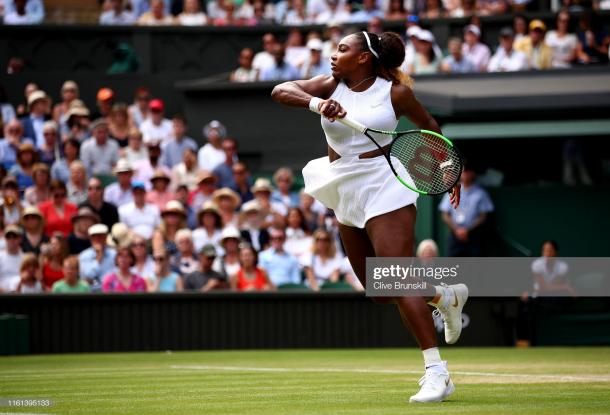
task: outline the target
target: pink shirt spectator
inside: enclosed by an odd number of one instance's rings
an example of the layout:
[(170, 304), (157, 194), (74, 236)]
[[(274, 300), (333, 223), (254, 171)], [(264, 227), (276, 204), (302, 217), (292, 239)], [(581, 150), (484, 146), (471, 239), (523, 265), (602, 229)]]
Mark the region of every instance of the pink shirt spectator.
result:
[(172, 200), (176, 200), (176, 197), (174, 193), (169, 191), (163, 192), (158, 192), (154, 190), (150, 190), (152, 191), (147, 192), (146, 198), (146, 202), (154, 205), (158, 207), (160, 211), (164, 209), (165, 205)]
[(487, 68), (491, 55), (490, 49), (484, 44), (479, 42), (472, 47), (465, 43), (463, 44), (462, 49), (462, 54), (467, 58), (471, 60), (477, 68), (478, 71), (485, 72)]
[(141, 277), (137, 275), (133, 274), (132, 276), (131, 283), (129, 287), (124, 286), (119, 280), (116, 272), (114, 272), (105, 276), (103, 281), (102, 288), (103, 292), (113, 293), (130, 292), (130, 293), (137, 292), (146, 292), (146, 284), (145, 280)]

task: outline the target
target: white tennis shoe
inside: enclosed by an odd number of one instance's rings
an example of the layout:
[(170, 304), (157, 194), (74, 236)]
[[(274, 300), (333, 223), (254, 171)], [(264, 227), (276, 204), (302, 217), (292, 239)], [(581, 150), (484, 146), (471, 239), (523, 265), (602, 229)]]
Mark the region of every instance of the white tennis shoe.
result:
[(433, 313), (435, 315), (440, 315), (444, 323), (445, 338), (446, 344), (455, 344), (461, 335), (462, 327), (462, 311), (464, 306), (468, 299), (469, 292), (467, 286), (463, 284), (448, 285), (443, 283), (441, 285), (444, 289), (444, 294), (445, 298), (437, 304), (433, 305), (437, 308)]
[(418, 382), (421, 387), (418, 393), (410, 397), (410, 402), (423, 403), (441, 402), (455, 391), (455, 387), (451, 379), (447, 369), (447, 364), (445, 360), (439, 365), (427, 368), (425, 374)]

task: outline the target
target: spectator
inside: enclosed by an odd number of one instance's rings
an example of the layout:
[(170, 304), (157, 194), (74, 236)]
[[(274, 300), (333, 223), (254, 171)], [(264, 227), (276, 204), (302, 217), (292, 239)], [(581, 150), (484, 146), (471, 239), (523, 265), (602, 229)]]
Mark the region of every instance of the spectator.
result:
[[(255, 25), (270, 25), (275, 24), (274, 8), (273, 4), (267, 4), (265, 0), (254, 0), (252, 7), (253, 11), (252, 17), (246, 19), (245, 24), (254, 26)], [(246, 5), (247, 4), (242, 4), (242, 10)]]
[(271, 33), (268, 33), (263, 36), (262, 40), (263, 44), (263, 51), (256, 53), (253, 59), (252, 66), (259, 74), (263, 71), (274, 66), (274, 59), (271, 53), (278, 42), (275, 36)]
[(80, 278), (79, 258), (75, 255), (71, 255), (64, 259), (63, 266), (63, 270), (64, 278), (53, 285), (52, 290), (53, 293), (87, 293), (91, 291), (88, 283)]
[[(26, 115), (27, 111), (29, 96), (34, 92), (40, 89), (38, 85), (34, 82), (30, 82), (26, 84), (24, 90), (25, 102), (18, 104), (16, 111), (17, 117), (22, 117)], [(35, 138), (34, 136), (30, 138)]]
[(552, 49), (544, 43), (546, 29), (546, 25), (540, 20), (536, 19), (531, 21), (529, 25), (529, 35), (518, 42), (514, 42), (514, 49), (525, 54), (527, 58), (529, 69), (535, 69), (542, 70), (551, 68), (552, 62)]
[(169, 201), (161, 212), (162, 221), (159, 227), (155, 230), (152, 242), (153, 252), (158, 252), (164, 250), (167, 254), (171, 256), (177, 253), (177, 249), (175, 237), (178, 230), (186, 228), (186, 212), (182, 204), (177, 201)]
[(307, 60), (303, 65), (301, 69), (301, 77), (304, 79), (308, 79), (320, 75), (328, 75), (331, 71), (329, 60), (322, 59), (323, 42), (317, 38), (312, 38), (307, 43), (307, 47), (310, 52), (310, 54)]
[(119, 154), (119, 148), (117, 143), (113, 140), (109, 140), (108, 133), (108, 126), (105, 120), (99, 119), (92, 123), (91, 128), (93, 136), (85, 141), (81, 148), (81, 160), (87, 169), (88, 175), (107, 175), (111, 174), (113, 166), (117, 163)]
[(299, 194), (290, 190), (294, 183), (294, 176), (292, 170), (287, 167), (281, 167), (273, 174), (273, 181), (278, 188), (271, 193), (271, 201), (284, 204), (286, 208), (299, 206)]
[(451, 207), (448, 194), (444, 196), (438, 208), (442, 213), (442, 218), (450, 231), (448, 242), (448, 256), (482, 256), (484, 241), (483, 229), (489, 213), (494, 210), (494, 206), (487, 192), (475, 183), (476, 174), (471, 165), (465, 163), (461, 177), (462, 192), (460, 205), (456, 210)]
[(191, 191), (197, 188), (197, 185), (199, 181), (200, 169), (197, 164), (197, 154), (195, 150), (191, 148), (185, 148), (183, 155), (183, 161), (172, 168), (172, 186), (175, 190), (180, 184), (186, 184)]
[(239, 67), (231, 73), (230, 77), (230, 81), (235, 82), (253, 82), (257, 80), (258, 76), (258, 71), (252, 66), (253, 62), (254, 54), (253, 50), (250, 48), (245, 48), (241, 50), (238, 61)]
[(209, 172), (205, 171), (200, 171), (198, 178), (197, 189), (189, 193), (189, 204), (197, 208), (201, 206), (206, 202), (212, 200), (212, 196), (216, 188), (216, 177)]
[(87, 200), (87, 176), (84, 164), (79, 160), (75, 160), (70, 165), (70, 177), (67, 184), (68, 200), (72, 203), (79, 205)]
[(146, 87), (140, 87), (136, 89), (134, 96), (134, 103), (129, 106), (128, 110), (130, 118), (130, 124), (134, 125), (135, 127), (139, 128), (142, 123), (150, 117), (149, 103), (151, 98), (150, 90)]
[(63, 269), (63, 261), (68, 255), (68, 247), (66, 239), (60, 232), (56, 232), (51, 237), (48, 245), (45, 245), (42, 250), (41, 255), (42, 280), (45, 291), (50, 291), (55, 282), (64, 278)]
[(68, 250), (71, 255), (77, 255), (91, 247), (91, 242), (88, 233), (89, 229), (95, 224), (100, 222), (100, 218), (88, 207), (80, 207), (77, 214), (72, 217), (73, 231), (67, 238)]
[(2, 203), (0, 203), (0, 207), (3, 211), (4, 224), (7, 225), (14, 224), (18, 224), (21, 218), (22, 207), (20, 202), (19, 191), (19, 186), (15, 177), (11, 176), (6, 176), (2, 181)]
[(442, 2), (439, 0), (426, 0), (425, 10), (420, 13), (420, 17), (424, 19), (435, 19), (440, 18), (447, 17), (447, 12), (443, 6)]
[(68, 138), (63, 144), (63, 157), (57, 158), (51, 167), (51, 178), (66, 182), (70, 179), (71, 172), (70, 167), (75, 160), (85, 168), (85, 178), (86, 176), (86, 168), (79, 159), (80, 148), (80, 144), (78, 140), (73, 138)]
[(413, 63), (409, 68), (409, 73), (416, 74), (433, 74), (438, 72), (441, 61), (441, 56), (437, 55), (435, 48), (436, 43), (433, 34), (426, 30), (419, 30), (416, 34), (415, 44), (416, 54)]
[(135, 181), (131, 184), (133, 197), (132, 201), (125, 204), (119, 207), (119, 214), (120, 222), (125, 224), (129, 228), (136, 234), (148, 239), (152, 237), (155, 230), (161, 223), (159, 209), (154, 205), (146, 202), (146, 189), (142, 182)]
[(310, 253), (303, 255), (300, 262), (304, 269), (307, 280), (308, 286), (317, 291), (325, 282), (337, 282), (339, 279), (341, 268), (343, 264), (343, 255), (337, 252), (334, 238), (328, 231), (320, 229), (313, 233), (314, 242)]
[(91, 178), (88, 183), (88, 197), (86, 201), (80, 204), (80, 207), (89, 207), (94, 213), (100, 217), (100, 221), (108, 228), (111, 228), (115, 223), (119, 221), (118, 211), (115, 206), (103, 200), (104, 190), (101, 181), (97, 178)]
[(119, 159), (116, 166), (113, 170), (113, 174), (117, 176), (117, 182), (111, 184), (105, 189), (104, 198), (106, 202), (111, 203), (118, 208), (133, 201), (132, 186), (133, 169), (130, 163), (125, 159)]
[[(130, 7), (133, 12), (135, 16), (139, 18), (147, 12), (151, 10), (151, 6), (150, 0), (128, 0), (130, 4)], [(171, 9), (171, 0), (164, 0), (164, 7), (165, 13), (170, 13)]]
[(188, 229), (180, 229), (176, 234), (177, 253), (170, 258), (170, 264), (172, 268), (178, 271), (181, 276), (186, 275), (196, 271), (199, 269), (199, 262), (195, 253), (192, 236), (192, 232)]
[(226, 155), (222, 148), (222, 140), (226, 137), (227, 133), (225, 126), (215, 119), (203, 127), (203, 135), (207, 138), (207, 142), (197, 153), (198, 165), (201, 170), (213, 171), (215, 167), (225, 161)]
[(184, 0), (184, 8), (183, 12), (179, 14), (176, 18), (176, 23), (183, 26), (201, 26), (207, 24), (207, 16), (200, 9), (199, 0)]
[(416, 257), (423, 259), (434, 258), (439, 256), (439, 251), (438, 246), (434, 240), (430, 239), (426, 239), (421, 241), (417, 247), (416, 252)]
[(388, 6), (387, 10), (385, 14), (385, 20), (390, 21), (402, 21), (407, 20), (408, 14), (405, 8), (404, 2), (401, 0), (390, 0)]
[(178, 114), (174, 116), (172, 120), (173, 130), (173, 134), (171, 138), (163, 143), (162, 144), (162, 148), (161, 163), (165, 166), (171, 169), (182, 161), (184, 151), (187, 147), (197, 152), (198, 147), (196, 142), (190, 137), (186, 136), (187, 121), (184, 116)]
[(300, 260), (302, 256), (310, 252), (312, 245), (312, 238), (306, 223), (305, 218), (300, 208), (296, 207), (288, 208), (288, 213), (286, 217), (286, 223), (287, 225), (285, 231), (286, 235), (285, 250), (290, 254)]
[(325, 4), (325, 10), (318, 14), (315, 18), (315, 24), (326, 24), (332, 22), (339, 24), (348, 23), (352, 17), (346, 8), (344, 3), (343, 5), (339, 0), (324, 0)]
[(578, 295), (575, 290), (566, 279), (569, 269), (566, 262), (556, 258), (558, 254), (558, 246), (556, 242), (552, 240), (546, 240), (542, 246), (542, 256), (533, 261), (531, 266), (534, 282), (534, 290), (535, 296), (542, 294), (545, 295), (555, 295), (562, 294), (572, 296)]
[(459, 6), (450, 11), (450, 16), (453, 17), (460, 17), (458, 18), (471, 17), (476, 16), (477, 11), (476, 4), (477, 4), (476, 0), (462, 0), (458, 2)]
[(215, 247), (210, 244), (206, 244), (201, 248), (199, 256), (200, 268), (198, 271), (186, 275), (184, 279), (184, 290), (196, 290), (204, 292), (227, 287), (227, 280), (225, 276), (213, 270), (212, 265), (217, 255)]
[(127, 147), (128, 143), (128, 134), (130, 128), (128, 114), (128, 107), (122, 103), (117, 103), (112, 106), (108, 121), (109, 136), (118, 143), (121, 148)]
[(525, 16), (517, 13), (513, 19), (513, 24), (514, 36), (515, 42), (519, 42), (528, 35), (528, 25), (527, 20)]
[(99, 21), (99, 25), (131, 25), (136, 22), (136, 18), (132, 12), (125, 9), (123, 0), (109, 0), (110, 4), (110, 9), (105, 11), (100, 14)]
[(285, 55), (284, 58), (285, 62), (296, 68), (300, 67), (308, 57), (309, 52), (305, 45), (303, 34), (299, 28), (292, 28), (289, 32), (286, 40), (284, 44)]
[(23, 259), (19, 271), (20, 280), (15, 290), (15, 292), (23, 294), (40, 293), (44, 292), (43, 286), (40, 280), (39, 264), (36, 255), (32, 253), (27, 253), (23, 255)]
[(149, 252), (149, 245), (145, 238), (135, 233), (131, 239), (130, 248), (135, 258), (135, 262), (131, 270), (133, 273), (141, 276), (146, 280), (150, 278), (154, 275), (154, 270), (155, 264), (153, 259)]
[(4, 4), (9, 6), (4, 11), (4, 16), (3, 23), (6, 25), (33, 25), (42, 23), (44, 16), (44, 8), (42, 0), (6, 0)]
[(270, 237), (271, 247), (261, 252), (259, 257), (261, 266), (266, 272), (274, 285), (280, 287), (286, 284), (299, 284), (301, 280), (298, 262), (296, 258), (289, 254), (284, 250), (285, 234), (283, 229), (279, 228), (271, 228), (270, 233)]
[[(222, 6), (223, 17), (218, 17), (213, 20), (213, 24), (216, 26), (241, 26), (246, 24), (246, 19), (242, 18), (239, 8), (236, 12), (236, 7), (235, 3), (231, 0), (226, 0), (222, 2), (223, 8)], [(242, 7), (246, 5), (245, 2)]]
[(148, 152), (147, 147), (143, 145), (142, 134), (136, 127), (132, 127), (129, 131), (128, 138), (128, 146), (122, 149), (120, 153), (122, 158), (126, 159), (133, 165), (148, 159)]
[(241, 200), (236, 192), (228, 188), (221, 188), (213, 193), (212, 199), (217, 206), (222, 220), (222, 227), (233, 226), (237, 226), (238, 224), (237, 210), (241, 204)]
[(23, 233), (22, 237), (21, 248), (24, 253), (33, 253), (38, 256), (41, 250), (41, 247), (49, 241), (49, 237), (44, 234), (44, 219), (39, 209), (33, 206), (27, 206), (23, 211), (21, 221), (21, 225), (23, 228)]
[(96, 98), (96, 102), (98, 113), (93, 114), (92, 119), (96, 120), (99, 118), (103, 118), (107, 123), (113, 106), (115, 102), (115, 95), (113, 90), (107, 87), (99, 88)]
[(220, 244), (222, 248), (221, 255), (217, 257), (213, 265), (214, 270), (228, 277), (234, 275), (240, 267), (239, 260), (239, 247), (241, 236), (237, 228), (232, 226), (229, 226), (224, 228), (221, 235)]
[(66, 237), (73, 231), (71, 219), (77, 212), (77, 206), (67, 201), (67, 189), (64, 183), (57, 180), (51, 180), (50, 190), (52, 195), (52, 199), (47, 201), (43, 202), (38, 206), (45, 220), (45, 234), (50, 236), (56, 232), (60, 232)]
[(232, 168), (232, 172), (234, 181), (234, 185), (229, 187), (233, 190), (239, 195), (243, 203), (252, 200), (254, 196), (251, 191), (250, 175), (247, 167), (243, 162), (238, 162), (233, 164)]
[[(478, 0), (476, 4), (477, 10), (477, 14), (482, 16), (495, 15), (502, 15), (507, 12), (508, 7), (507, 0)], [(515, 0), (518, 2), (523, 0)]]
[(197, 209), (189, 203), (189, 193), (188, 188), (184, 185), (180, 185), (176, 190), (175, 194), (176, 198), (175, 200), (179, 201), (184, 207), (186, 213), (187, 219), (187, 225), (190, 230), (195, 229), (197, 225), (197, 219), (196, 217)]
[[(327, 24), (326, 38), (329, 38), (324, 44), (322, 55), (324, 59), (329, 59), (336, 52), (339, 43), (344, 36), (343, 28), (341, 24), (333, 21)], [(308, 6), (313, 3), (309, 1)]]
[(62, 101), (56, 104), (53, 108), (52, 115), (52, 119), (59, 125), (61, 132), (67, 131), (67, 119), (66, 115), (70, 109), (72, 104), (79, 98), (79, 89), (78, 85), (75, 81), (69, 80), (64, 82), (60, 91)]
[(320, 224), (323, 220), (326, 209), (320, 202), (316, 200), (311, 196), (302, 190), (300, 194), (300, 203), (299, 207), (304, 216), (306, 225), (310, 232), (318, 228)]
[(590, 11), (584, 11), (581, 15), (579, 21), (579, 28), (577, 32), (578, 41), (577, 52), (577, 58), (579, 63), (584, 64), (591, 64), (604, 63), (608, 62), (608, 51), (609, 53), (608, 42), (609, 38), (606, 30), (600, 28), (599, 20), (596, 14)]
[(150, 11), (146, 12), (139, 17), (136, 23), (141, 26), (151, 26), (174, 25), (174, 17), (165, 10), (165, 6), (163, 0), (150, 0)]
[(44, 140), (38, 149), (39, 157), (40, 161), (46, 164), (50, 167), (54, 162), (56, 158), (59, 158), (58, 125), (53, 121), (46, 121), (43, 125), (43, 132)]
[(0, 140), (0, 165), (4, 167), (5, 169), (10, 170), (12, 166), (16, 163), (18, 150), (21, 145), (26, 143), (33, 144), (32, 140), (23, 136), (23, 128), (21, 123), (18, 119), (14, 119), (7, 122), (4, 126), (4, 139)]
[(481, 32), (480, 28), (476, 25), (470, 24), (464, 30), (464, 41), (462, 54), (472, 62), (480, 72), (485, 72), (487, 69), (491, 54), (489, 48), (484, 44), (480, 42)]
[(504, 27), (500, 33), (500, 44), (496, 52), (490, 61), (488, 68), (489, 72), (506, 72), (527, 70), (528, 66), (527, 57), (521, 52), (513, 49), (514, 37), (511, 27)]
[(208, 201), (203, 204), (197, 214), (198, 223), (198, 227), (193, 231), (192, 235), (194, 246), (196, 251), (200, 251), (206, 244), (212, 244), (216, 249), (220, 248), (220, 241), (222, 233), (222, 220), (217, 206), (213, 201)]
[(50, 171), (48, 165), (41, 163), (36, 163), (32, 168), (32, 173), (33, 185), (27, 188), (24, 193), (24, 199), (27, 205), (36, 206), (41, 203), (50, 199), (51, 198), (50, 185)]
[(381, 16), (382, 17), (376, 16), (377, 17), (372, 17), (368, 22), (366, 30), (367, 32), (375, 34), (379, 36), (384, 32), (383, 12)]
[(89, 131), (90, 121), (90, 112), (85, 106), (73, 105), (66, 114), (66, 123), (68, 130), (65, 134), (62, 134), (62, 140), (65, 141), (68, 139), (74, 139), (81, 143), (90, 137)]
[(168, 190), (170, 181), (169, 176), (161, 169), (157, 169), (151, 178), (152, 188), (146, 195), (146, 203), (154, 205), (161, 211), (169, 201), (174, 200), (176, 197), (174, 193)]
[(150, 113), (150, 117), (141, 123), (139, 127), (143, 136), (143, 142), (146, 143), (157, 141), (163, 144), (174, 138), (174, 128), (172, 122), (168, 119), (164, 118), (164, 102), (159, 99), (152, 99), (149, 105)]
[(285, 60), (285, 50), (283, 46), (279, 44), (277, 44), (272, 51), (274, 62), (272, 66), (260, 72), (260, 81), (280, 81), (293, 80), (299, 78), (299, 71)]
[(236, 273), (232, 274), (230, 278), (230, 285), (232, 290), (239, 291), (270, 291), (276, 289), (264, 270), (258, 266), (258, 258), (256, 250), (251, 245), (245, 245), (239, 249), (239, 256), (240, 266)]
[(292, 8), (287, 11), (283, 21), (284, 25), (292, 26), (296, 26), (312, 24), (315, 22), (307, 13), (306, 6), (306, 2), (303, 0), (292, 0)]
[(444, 58), (440, 67), (441, 71), (447, 73), (468, 73), (477, 71), (475, 65), (471, 62), (469, 58), (464, 57), (462, 53), (462, 47), (463, 47), (461, 39), (457, 38), (450, 38), (448, 45), (450, 55)]
[(271, 195), (274, 189), (269, 180), (265, 178), (258, 178), (255, 182), (251, 189), (255, 199), (259, 203), (262, 212), (266, 213), (265, 221), (263, 227), (269, 226), (273, 224), (281, 224), (283, 227), (283, 220), (287, 213), (287, 208), (284, 203), (273, 201), (271, 199)]
[(146, 150), (148, 154), (148, 158), (145, 160), (141, 160), (134, 165), (134, 169), (136, 173), (133, 178), (134, 180), (142, 182), (146, 184), (150, 184), (150, 181), (155, 171), (159, 169), (164, 170), (167, 174), (171, 174), (170, 170), (160, 162), (161, 152), (161, 146), (159, 141), (152, 141), (146, 144)]
[(9, 170), (9, 174), (15, 177), (19, 186), (19, 189), (24, 189), (33, 185), (34, 184), (32, 176), (33, 167), (38, 160), (38, 153), (32, 144), (28, 142), (20, 145), (18, 150), (16, 159), (17, 163)]
[(218, 187), (233, 187), (235, 183), (233, 175), (233, 165), (237, 160), (237, 143), (235, 139), (229, 138), (225, 138), (222, 143), (222, 148), (225, 154), (225, 158), (224, 162), (216, 166), (212, 172), (218, 180)]
[(269, 235), (266, 229), (262, 227), (264, 220), (264, 213), (259, 203), (255, 200), (252, 200), (243, 204), (241, 210), (241, 218), (242, 226), (241, 235), (243, 240), (247, 243), (253, 246), (256, 251), (259, 252), (267, 248), (269, 244)]
[(135, 264), (135, 259), (129, 247), (119, 247), (117, 250), (115, 262), (116, 266), (116, 270), (104, 276), (102, 287), (103, 292), (109, 293), (128, 292), (132, 293), (139, 292), (146, 292), (147, 288), (145, 280), (137, 274), (132, 273), (131, 268)]
[(576, 53), (578, 42), (577, 36), (569, 32), (570, 16), (569, 12), (565, 10), (558, 13), (557, 18), (557, 30), (551, 30), (547, 33), (544, 41), (552, 50), (552, 68), (569, 68), (576, 58)]
[(6, 249), (6, 241), (4, 237), (4, 230), (5, 226), (4, 219), (4, 209), (3, 211), (1, 204), (0, 206), (0, 251), (2, 251)]
[(170, 270), (169, 259), (165, 252), (158, 252), (153, 255), (153, 257), (155, 264), (153, 276), (151, 278), (146, 280), (147, 284), (147, 290), (150, 292), (180, 292), (184, 290), (182, 278), (177, 273)]
[(20, 268), (23, 261), (24, 254), (20, 247), (22, 239), (23, 232), (19, 226), (15, 225), (8, 225), (4, 231), (4, 236), (6, 249), (0, 252), (0, 292), (12, 292), (16, 290), (20, 280)]

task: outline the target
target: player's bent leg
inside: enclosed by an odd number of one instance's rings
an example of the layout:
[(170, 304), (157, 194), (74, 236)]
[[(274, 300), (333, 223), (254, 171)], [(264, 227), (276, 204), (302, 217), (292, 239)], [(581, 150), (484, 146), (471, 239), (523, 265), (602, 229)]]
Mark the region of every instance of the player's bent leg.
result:
[(469, 293), (467, 286), (463, 284), (450, 285), (442, 284), (436, 287), (437, 295), (428, 303), (437, 309), (433, 312), (439, 314), (443, 320), (445, 330), (445, 340), (447, 344), (455, 344), (461, 335), (462, 327), (462, 310), (468, 299)]

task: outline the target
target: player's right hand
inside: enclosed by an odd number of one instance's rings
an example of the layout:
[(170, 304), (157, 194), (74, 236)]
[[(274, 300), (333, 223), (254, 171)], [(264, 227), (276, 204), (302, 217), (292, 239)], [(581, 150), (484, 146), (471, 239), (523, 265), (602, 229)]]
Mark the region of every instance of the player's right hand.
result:
[(330, 99), (326, 100), (322, 100), (319, 105), (319, 109), (321, 114), (332, 122), (337, 118), (341, 118), (345, 117), (347, 113), (337, 101)]

